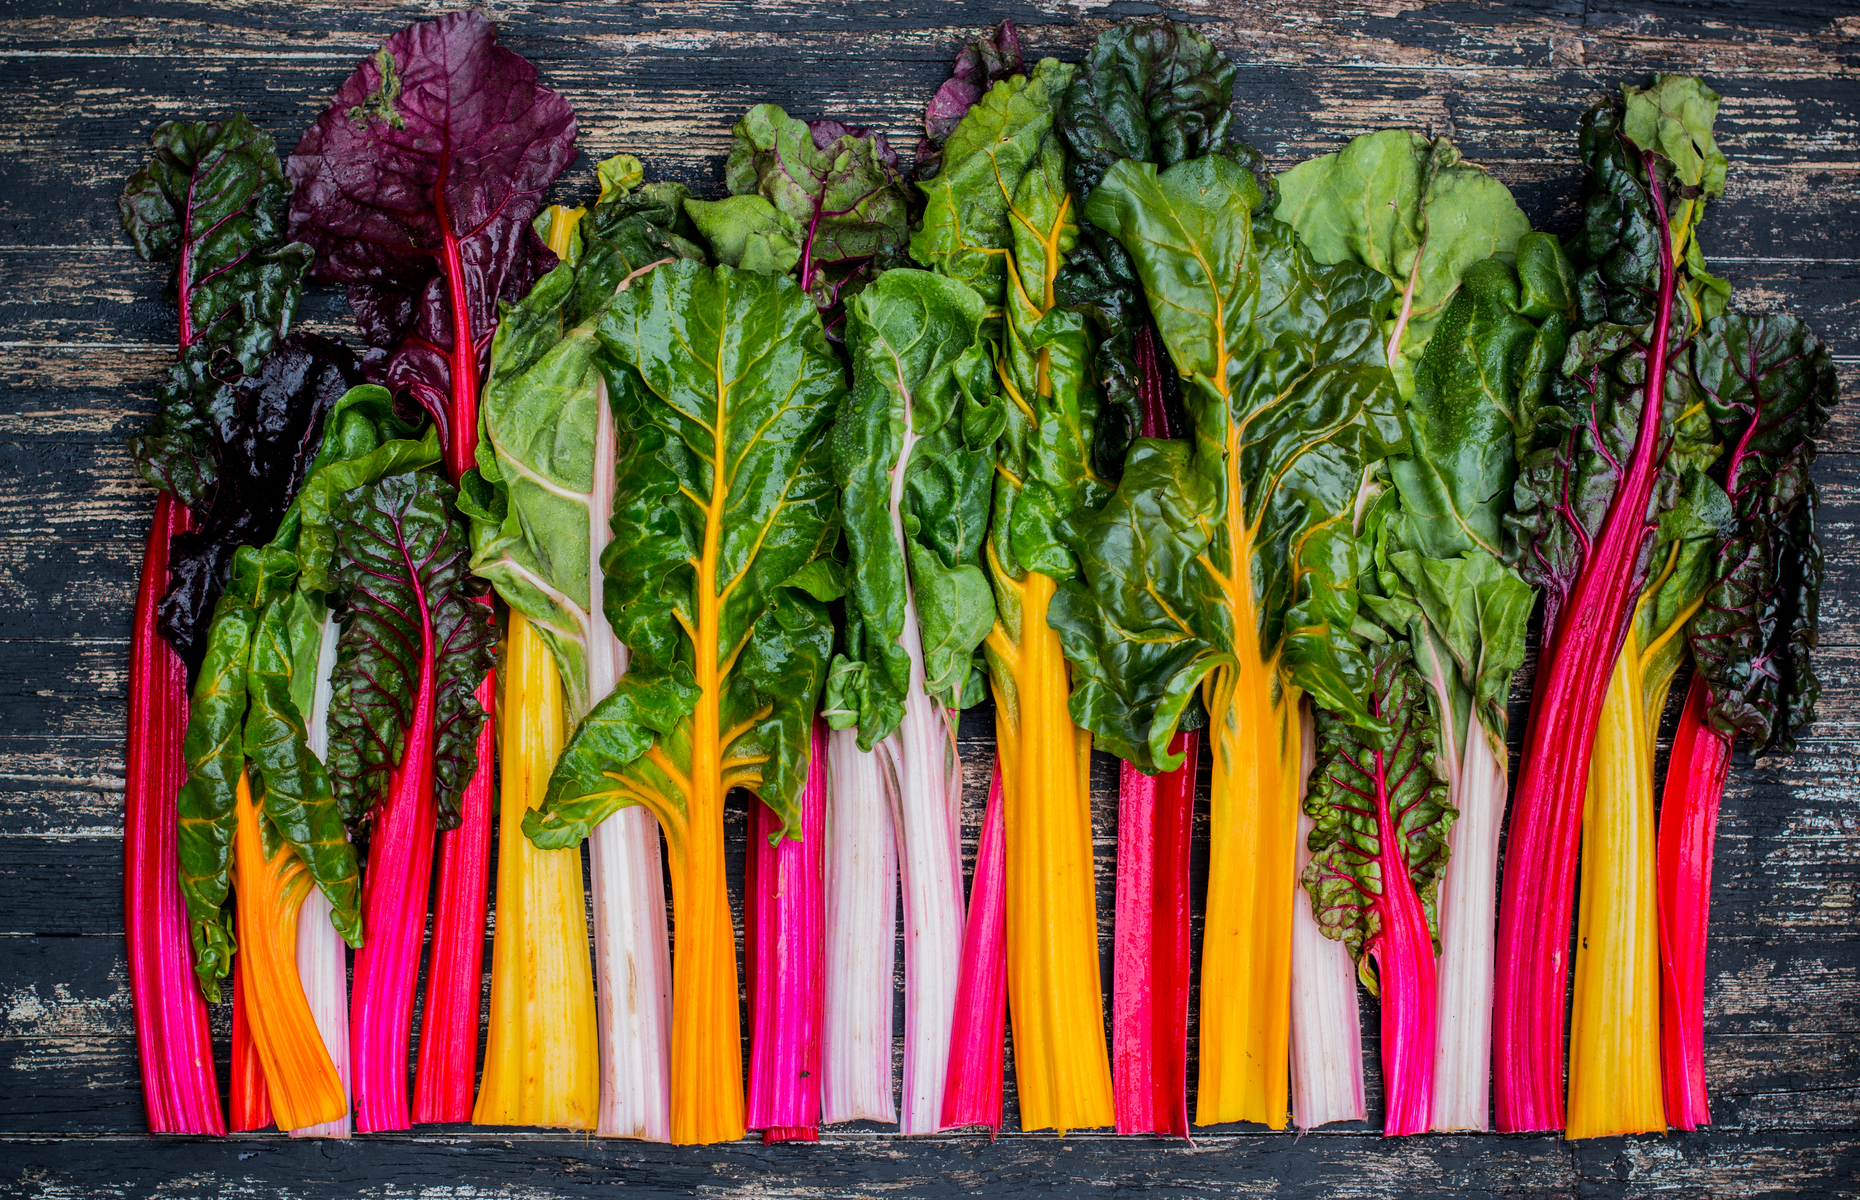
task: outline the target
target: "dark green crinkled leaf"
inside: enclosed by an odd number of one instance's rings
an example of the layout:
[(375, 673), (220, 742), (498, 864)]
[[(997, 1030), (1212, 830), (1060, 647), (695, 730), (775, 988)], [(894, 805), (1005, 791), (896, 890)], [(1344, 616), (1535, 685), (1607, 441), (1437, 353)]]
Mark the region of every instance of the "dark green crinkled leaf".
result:
[(252, 370), (288, 329), (312, 251), (301, 243), (284, 244), (283, 207), (291, 189), (280, 168), (273, 140), (239, 112), (219, 122), (165, 122), (152, 133), (153, 159), (129, 179), (118, 203), (124, 229), (144, 260), (176, 263), (169, 292), (183, 307), (179, 360), (157, 388), (157, 414), (145, 432), (128, 440), (131, 453), (146, 481), (194, 508), (206, 501), (216, 477), (208, 403), (221, 386)]
[(436, 429), (428, 423), (418, 438), (413, 437), (420, 427), (395, 416), (393, 398), (385, 387), (365, 385), (350, 390), (336, 405), (325, 422), (323, 444), (303, 484), (281, 522), (274, 544), (296, 549), (299, 562), (299, 588), (317, 593), (336, 592), (337, 534), (333, 515), (347, 493), (385, 477), (434, 466), (442, 457)]
[[(1075, 668), (1073, 717), (1146, 771), (1175, 765), (1165, 754), (1175, 723), (1205, 675), (1233, 656), (1238, 637), (1258, 638), (1258, 652), (1316, 700), (1379, 732), (1386, 728), (1362, 707), (1369, 666), (1351, 630), (1357, 619), (1356, 579), (1364, 557), (1350, 528), (1364, 463), (1401, 447), (1404, 440), (1375, 317), (1391, 291), (1387, 279), (1354, 263), (1319, 266), (1283, 222), (1251, 216), (1261, 196), (1253, 176), (1232, 160), (1217, 156), (1184, 162), (1158, 175), (1152, 164), (1122, 163), (1109, 171), (1087, 210), (1093, 222), (1117, 234), (1133, 258), (1170, 355), (1181, 374), (1195, 428), (1192, 446), (1136, 442), (1118, 492), (1076, 539), (1086, 578), (1062, 587), (1052, 618)], [(1223, 581), (1235, 577), (1247, 587), (1258, 627), (1236, 632), (1229, 623), (1244, 598)], [(1248, 560), (1237, 572), (1227, 533), (1230, 517)]]
[[(830, 554), (838, 533), (825, 430), (843, 396), (842, 369), (827, 345), (818, 310), (793, 279), (680, 262), (656, 268), (616, 296), (596, 326), (602, 371), (618, 415), (619, 449), (612, 541), (603, 554), (607, 616), (633, 656), (628, 672), (581, 724), (559, 760), (542, 807), (525, 815), (524, 832), (541, 847), (576, 845), (600, 821), (627, 804), (645, 803), (673, 830), (688, 812), (695, 708), (711, 704), (719, 730), (734, 733), (720, 749), (723, 779), (756, 792), (797, 833), (812, 721), (832, 644), (832, 620), (818, 596), (832, 593), (832, 575), (813, 565)], [(700, 695), (695, 667), (700, 652), (723, 671), (717, 691)], [(715, 643), (698, 646), (706, 596), (717, 597)]]
[(842, 519), (850, 556), (844, 652), (834, 660), (823, 711), (837, 728), (858, 726), (861, 745), (868, 750), (897, 728), (910, 684), (912, 650), (904, 645), (907, 607), (914, 611), (925, 662), (925, 691), (955, 707), (978, 700), (980, 688), (971, 689), (975, 652), (994, 622), (994, 603), (979, 557), (986, 528), (992, 455), (963, 445), (959, 425), (958, 361), (983, 352), (977, 342), (985, 305), (968, 285), (926, 271), (893, 269), (859, 294), (848, 307), (847, 344), (852, 356), (853, 389), (841, 408), (831, 436), (833, 471), (842, 492)]
[(241, 547), (234, 556), (231, 580), (216, 606), (203, 665), (192, 695), (183, 749), (189, 775), (178, 793), (180, 881), (189, 916), (197, 977), (208, 1001), (219, 1001), (218, 981), (230, 973), (235, 946), (231, 911), (224, 907), (229, 893), (236, 788), (247, 761), (243, 734), (248, 704), (248, 678), (253, 638), (263, 606), (288, 594), (296, 567), (290, 553), (272, 548)]
[(1729, 315), (1710, 321), (1693, 347), (1693, 373), (1719, 437), (1731, 448), (1723, 469), (1735, 517), (1716, 546), (1717, 577), (1688, 633), (1695, 660), (1711, 684), (1711, 721), (1722, 733), (1747, 735), (1756, 753), (1793, 749), (1794, 732), (1812, 721), (1820, 687), (1810, 659), (1817, 637), (1819, 589), (1823, 574), (1822, 552), (1815, 529), (1816, 492), (1811, 476), (1817, 440), (1838, 394), (1829, 352), (1801, 321), (1782, 315)]
[[(1083, 207), (1108, 168), (1121, 159), (1153, 162), (1161, 168), (1210, 153), (1230, 153), (1252, 164), (1257, 157), (1247, 146), (1229, 143), (1234, 65), (1198, 31), (1172, 21), (1116, 26), (1104, 32), (1073, 75), (1058, 123), (1069, 149), (1068, 181), (1075, 203)], [(1128, 256), (1114, 236), (1088, 225), (1079, 247), (1057, 283), (1061, 303), (1090, 315), (1098, 337), (1092, 365), (1103, 396), (1095, 449), (1098, 472), (1114, 480), (1121, 471), (1126, 449), (1141, 427), (1146, 389), (1161, 389), (1166, 409), (1179, 410), (1180, 400), (1173, 373), (1162, 368), (1161, 353), (1139, 351), (1139, 340), (1154, 335), (1142, 291)]]
[(329, 722), (328, 774), (345, 817), (352, 824), (365, 819), (382, 794), (406, 747), (424, 659), (433, 659), (436, 696), (434, 747), (436, 786), (441, 828), (458, 824), (457, 799), (474, 770), (477, 737), (485, 715), (473, 693), (493, 664), (495, 644), (489, 609), (466, 595), (468, 535), (453, 511), (454, 488), (433, 474), (423, 471), (392, 475), (343, 495), (331, 513), (339, 542), (337, 598), (347, 609), (338, 650)]
[[(1395, 641), (1371, 650), (1373, 678), (1369, 691), (1371, 709), (1395, 728), (1387, 751), (1364, 739), (1359, 729), (1321, 710), (1317, 714), (1318, 752), (1303, 808), (1317, 823), (1308, 840), (1312, 855), (1302, 877), (1321, 930), (1348, 946), (1366, 985), (1374, 992), (1378, 986), (1367, 957), (1382, 930), (1380, 901), (1392, 872), (1405, 872), (1420, 899), (1430, 934), (1438, 941), (1438, 892), (1449, 858), (1448, 834), (1457, 813), (1448, 802), (1448, 787), (1432, 769), (1438, 729), (1405, 645)], [(1387, 821), (1395, 842), (1386, 844), (1381, 825)]]

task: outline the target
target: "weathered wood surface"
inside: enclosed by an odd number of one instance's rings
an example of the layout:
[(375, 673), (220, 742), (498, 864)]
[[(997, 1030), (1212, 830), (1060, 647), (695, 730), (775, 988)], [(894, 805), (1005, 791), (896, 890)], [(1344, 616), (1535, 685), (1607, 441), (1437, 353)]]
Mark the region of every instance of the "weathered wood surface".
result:
[[(288, 147), (333, 87), (388, 31), (450, 6), (224, 0), (12, 0), (0, 14), (0, 548), (0, 1053), (0, 1194), (59, 1196), (416, 1194), (468, 1197), (584, 1194), (602, 1184), (653, 1193), (1031, 1195), (1060, 1191), (1313, 1195), (1851, 1195), (1860, 1161), (1860, 544), (1860, 412), (1840, 411), (1819, 464), (1829, 571), (1822, 611), (1822, 716), (1794, 756), (1736, 766), (1718, 838), (1706, 1042), (1717, 1126), (1702, 1134), (1565, 1143), (1553, 1138), (1427, 1137), (1383, 1143), (1370, 1127), (1329, 1129), (1300, 1139), (1237, 1127), (1208, 1132), (1193, 1148), (1098, 1135), (902, 1140), (870, 1127), (829, 1132), (819, 1146), (665, 1148), (525, 1132), (445, 1128), (322, 1144), (253, 1135), (210, 1144), (144, 1138), (121, 935), (120, 808), (127, 620), (151, 497), (134, 479), (120, 441), (141, 423), (173, 333), (157, 270), (135, 260), (118, 231), (113, 200), (157, 120), (243, 109)], [(1789, 308), (1816, 324), (1838, 358), (1845, 393), (1860, 387), (1860, 8), (1811, 2), (1750, 4), (1555, 0), (1509, 5), (1384, 0), (1186, 0), (1171, 12), (1199, 22), (1238, 62), (1238, 127), (1280, 167), (1369, 129), (1411, 123), (1448, 135), (1511, 186), (1539, 228), (1568, 227), (1579, 180), (1572, 147), (1578, 113), (1599, 90), (1661, 70), (1705, 73), (1726, 98), (1719, 134), (1733, 173), (1704, 233), (1707, 250), (1746, 308)], [(614, 5), (514, 1), (489, 6), (505, 38), (576, 104), (584, 155), (558, 191), (571, 201), (588, 189), (593, 160), (626, 149), (656, 173), (713, 192), (734, 117), (757, 100), (881, 127), (908, 147), (925, 98), (964, 39), (1011, 15), (1032, 52), (1074, 57), (1113, 18), (1156, 11), (1146, 4), (671, 0)], [(985, 709), (964, 719), (971, 820), (985, 789), (990, 723)], [(1107, 916), (1114, 814), (1110, 765), (1098, 763), (1099, 879)], [(349, 329), (339, 296), (307, 296), (301, 323), (326, 332)]]

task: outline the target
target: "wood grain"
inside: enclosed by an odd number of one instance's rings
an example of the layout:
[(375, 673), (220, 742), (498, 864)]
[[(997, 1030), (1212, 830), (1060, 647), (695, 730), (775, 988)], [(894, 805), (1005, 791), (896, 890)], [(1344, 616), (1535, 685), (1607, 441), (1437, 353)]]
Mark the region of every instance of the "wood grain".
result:
[[(341, 1144), (249, 1136), (212, 1144), (144, 1139), (121, 936), (120, 809), (128, 612), (152, 495), (134, 477), (120, 440), (143, 422), (174, 331), (159, 270), (137, 261), (120, 236), (113, 200), (159, 120), (244, 109), (287, 149), (329, 92), (387, 32), (453, 5), (242, 0), (11, 0), (0, 22), (0, 403), (0, 888), (0, 1195), (60, 1196), (433, 1194), (460, 1198), (577, 1195), (608, 1185), (647, 1194), (1028, 1196), (1081, 1191), (1197, 1195), (1786, 1196), (1851, 1194), (1860, 1157), (1860, 408), (1838, 410), (1817, 468), (1829, 570), (1822, 605), (1822, 714), (1794, 755), (1735, 766), (1719, 832), (1707, 998), (1707, 1048), (1717, 1125), (1702, 1134), (1567, 1144), (1554, 1138), (1428, 1137), (1385, 1143), (1363, 1125), (1294, 1138), (1224, 1127), (1185, 1147), (1104, 1135), (900, 1138), (869, 1126), (830, 1131), (819, 1146), (735, 1144), (696, 1152), (515, 1131), (438, 1128)], [(1860, 19), (1853, 4), (1566, 0), (1503, 4), (1416, 0), (1179, 0), (1170, 13), (1197, 22), (1237, 60), (1237, 125), (1279, 168), (1369, 129), (1409, 124), (1447, 135), (1509, 185), (1539, 228), (1569, 229), (1577, 190), (1575, 121), (1596, 94), (1654, 71), (1703, 72), (1726, 99), (1718, 133), (1733, 173), (1702, 238), (1743, 308), (1792, 310), (1816, 325), (1837, 357), (1844, 393), (1860, 390)], [(583, 155), (557, 189), (571, 203), (590, 189), (592, 161), (623, 149), (643, 157), (651, 174), (715, 192), (732, 122), (752, 102), (872, 124), (908, 148), (925, 98), (962, 42), (1011, 15), (1031, 52), (1074, 57), (1113, 19), (1157, 11), (1125, 0), (1027, 3), (672, 0), (620, 4), (503, 0), (489, 7), (504, 37), (577, 106)], [(962, 720), (971, 844), (993, 745), (986, 705)], [(1101, 757), (1094, 778), (1098, 885), (1107, 918), (1114, 847), (1114, 774)], [(340, 295), (313, 292), (300, 309), (300, 326), (341, 335), (351, 329)], [(1365, 1002), (1372, 1112), (1379, 1106), (1372, 1003)], [(733, 853), (741, 857), (741, 807), (731, 809)]]

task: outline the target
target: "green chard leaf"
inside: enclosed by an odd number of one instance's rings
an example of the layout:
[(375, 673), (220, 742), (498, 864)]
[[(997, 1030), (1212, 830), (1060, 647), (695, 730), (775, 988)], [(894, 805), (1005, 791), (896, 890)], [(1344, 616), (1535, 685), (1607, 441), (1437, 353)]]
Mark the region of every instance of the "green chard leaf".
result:
[[(1256, 159), (1249, 147), (1230, 142), (1234, 65), (1194, 28), (1168, 21), (1114, 26), (1103, 34), (1073, 75), (1058, 122), (1069, 150), (1068, 183), (1077, 204), (1083, 207), (1109, 167), (1123, 159), (1156, 163), (1160, 168), (1215, 152)], [(1181, 402), (1174, 374), (1161, 368), (1162, 356), (1150, 342), (1154, 331), (1133, 266), (1115, 237), (1090, 225), (1056, 284), (1061, 303), (1087, 313), (1099, 338), (1091, 364), (1104, 399), (1097, 425), (1096, 465), (1101, 474), (1116, 479), (1131, 440), (1139, 434), (1147, 406), (1179, 413)]]
[(235, 946), (232, 913), (224, 908), (229, 894), (237, 783), (245, 769), (243, 730), (246, 715), (251, 645), (261, 606), (288, 589), (289, 580), (278, 575), (295, 569), (290, 557), (244, 546), (235, 553), (232, 576), (215, 609), (204, 662), (192, 695), (183, 750), (189, 773), (177, 796), (181, 888), (189, 913), (197, 979), (208, 1001), (219, 1002), (219, 981), (230, 973)]
[[(1401, 506), (1384, 524), (1378, 545), (1381, 585), (1386, 594), (1408, 600), (1412, 616), (1392, 624), (1412, 639), (1440, 721), (1456, 748), (1472, 733), (1466, 719), (1473, 710), (1488, 736), (1503, 744), (1511, 678), (1523, 661), (1527, 621), (1536, 599), (1531, 587), (1501, 560), (1505, 544), (1502, 518), (1511, 506), (1519, 431), (1534, 418), (1549, 380), (1545, 360), (1560, 362), (1567, 333), (1568, 267), (1553, 237), (1529, 233), (1518, 242), (1518, 269), (1497, 256), (1469, 268), (1414, 371), (1414, 393), (1405, 411), (1415, 453), (1390, 459), (1389, 469)], [(1525, 313), (1545, 312), (1541, 326)]]
[[(1212, 155), (1157, 172), (1151, 164), (1124, 162), (1109, 171), (1087, 209), (1091, 220), (1117, 235), (1136, 264), (1165, 345), (1182, 376), (1194, 431), (1193, 443), (1135, 442), (1117, 493), (1096, 517), (1077, 525), (1084, 580), (1063, 586), (1052, 616), (1077, 674), (1073, 717), (1146, 772), (1175, 766), (1165, 750), (1197, 686), (1236, 662), (1267, 664), (1287, 682), (1380, 737), (1389, 727), (1363, 707), (1370, 667), (1356, 636), (1357, 578), (1365, 556), (1351, 529), (1365, 464), (1403, 446), (1404, 438), (1376, 320), (1392, 290), (1388, 279), (1355, 263), (1319, 265), (1284, 223), (1254, 213), (1262, 197), (1253, 175), (1230, 159)], [(1210, 715), (1222, 710), (1227, 698), (1206, 696)]]
[(848, 305), (847, 344), (852, 355), (853, 385), (831, 434), (833, 472), (842, 492), (842, 520), (850, 554), (844, 654), (835, 656), (823, 711), (837, 728), (858, 726), (862, 747), (869, 749), (897, 729), (910, 683), (912, 653), (900, 638), (919, 639), (927, 693), (954, 709), (975, 703), (981, 696), (976, 650), (995, 622), (994, 601), (981, 561), (994, 456), (964, 443), (960, 426), (959, 365), (972, 372), (985, 347), (977, 341), (986, 306), (968, 285), (925, 271), (894, 268), (884, 273)]
[(825, 431), (843, 397), (842, 369), (827, 345), (817, 309), (791, 278), (683, 262), (656, 267), (614, 297), (595, 326), (601, 368), (620, 431), (611, 542), (603, 553), (607, 618), (634, 656), (627, 673), (580, 725), (558, 762), (543, 805), (524, 816), (524, 832), (540, 847), (574, 845), (621, 806), (644, 803), (658, 817), (677, 850), (685, 836), (699, 837), (697, 822), (721, 819), (722, 792), (735, 785), (755, 791), (797, 837), (811, 726), (832, 643), (832, 623), (822, 598), (838, 593), (827, 559), (839, 534)]
[(1383, 938), (1404, 936), (1394, 925), (1404, 916), (1400, 893), (1408, 892), (1420, 903), (1427, 937), (1438, 943), (1438, 890), (1449, 860), (1448, 834), (1458, 813), (1448, 802), (1448, 789), (1433, 768), (1438, 730), (1404, 643), (1392, 642), (1371, 651), (1373, 677), (1368, 691), (1372, 710), (1395, 728), (1387, 749), (1364, 738), (1360, 729), (1321, 710), (1317, 714), (1318, 752), (1303, 810), (1317, 822), (1308, 842), (1313, 855), (1302, 876), (1321, 930), (1348, 945), (1365, 985), (1375, 994), (1379, 984), (1370, 962)]
[(1354, 138), (1343, 150), (1298, 164), (1279, 177), (1275, 217), (1292, 225), (1320, 263), (1357, 262), (1376, 270), (1396, 285), (1388, 314), (1392, 366), (1407, 392), (1408, 375), (1454, 295), (1467, 268), (1496, 254), (1511, 255), (1530, 226), (1505, 187), (1481, 168), (1462, 159), (1457, 149), (1445, 138), (1431, 140), (1411, 130), (1390, 130)]
[[(299, 688), (300, 650), (306, 649), (313, 673), (321, 638), (320, 624), (293, 630), (292, 614), (300, 592), (268, 599), (252, 632), (247, 688), (250, 706), (244, 720), (243, 749), (250, 766), (255, 793), (262, 797), (262, 809), (279, 835), (299, 853), (311, 876), (331, 903), (331, 922), (351, 946), (362, 945), (358, 860), (323, 763), (309, 751), (305, 715), (309, 706), (299, 706), (293, 695)], [(310, 645), (302, 646), (293, 641), (293, 633)]]
[(1688, 633), (1694, 659), (1710, 684), (1710, 720), (1724, 735), (1746, 735), (1756, 753), (1793, 749), (1795, 731), (1812, 722), (1820, 688), (1810, 657), (1817, 640), (1819, 590), (1823, 575), (1822, 550), (1814, 527), (1818, 496), (1811, 475), (1818, 438), (1837, 399), (1837, 383), (1828, 351), (1801, 321), (1783, 314), (1720, 316), (1707, 324), (1693, 347), (1693, 374), (1718, 437), (1731, 449), (1722, 466), (1732, 518), (1724, 521), (1708, 556), (1714, 577)]
[(623, 161), (604, 178), (602, 198), (578, 223), (586, 235), (584, 249), (546, 275), (519, 304), (504, 309), (493, 344), (491, 368), (481, 398), (480, 468), (461, 483), (460, 509), (471, 521), (472, 571), (492, 584), (510, 607), (525, 614), (553, 653), (566, 691), (569, 712), (579, 718), (608, 690), (620, 669), (620, 646), (602, 611), (600, 557), (610, 540), (618, 435), (614, 405), (597, 359), (602, 352), (596, 329), (609, 304), (637, 273), (664, 259), (701, 259), (701, 252), (678, 232), (683, 209), (668, 196), (627, 190), (624, 180), (638, 176), (638, 160)]
[(118, 202), (122, 224), (141, 258), (176, 264), (170, 287), (181, 312), (180, 358), (157, 388), (157, 413), (145, 432), (129, 439), (130, 452), (145, 480), (193, 508), (204, 504), (218, 475), (212, 444), (210, 404), (221, 385), (252, 371), (287, 331), (312, 254), (308, 245), (284, 242), (283, 208), (291, 189), (278, 163), (274, 140), (238, 113), (218, 122), (164, 122), (150, 136), (155, 152), (150, 162), (130, 178)]
[(339, 543), (336, 599), (347, 609), (337, 654), (329, 721), (328, 772), (344, 817), (352, 825), (366, 821), (413, 740), (426, 734), (408, 730), (418, 706), (423, 673), (430, 669), (434, 696), (432, 739), (440, 827), (451, 828), (459, 822), (457, 800), (474, 769), (477, 739), (485, 714), (473, 693), (493, 665), (495, 645), (489, 610), (466, 594), (468, 535), (453, 511), (454, 488), (432, 473), (421, 471), (388, 476), (342, 495), (332, 515)]

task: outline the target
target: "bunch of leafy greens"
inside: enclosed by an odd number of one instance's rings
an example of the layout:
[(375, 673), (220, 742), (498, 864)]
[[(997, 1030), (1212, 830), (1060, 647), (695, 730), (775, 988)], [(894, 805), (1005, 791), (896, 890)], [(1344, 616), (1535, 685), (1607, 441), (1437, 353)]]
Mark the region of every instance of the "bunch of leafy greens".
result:
[(943, 146), (940, 172), (921, 186), (927, 201), (922, 227), (911, 238), (916, 261), (977, 291), (989, 309), (983, 332), (997, 346), (992, 372), (998, 395), (965, 397), (964, 434), (971, 446), (996, 441), (996, 472), (986, 562), (995, 593), (996, 621), (983, 645), (995, 694), (1007, 834), (1008, 962), (1024, 1129), (1109, 1125), (1113, 1107), (1099, 993), (1086, 764), (1089, 735), (1074, 726), (1067, 712), (1068, 672), (1048, 615), (1056, 589), (1079, 569), (1064, 532), (1069, 520), (1099, 507), (1106, 492), (1090, 454), (1100, 400), (1090, 374), (1090, 340), (1084, 315), (1061, 305), (1055, 285), (1078, 242), (1078, 205), (1066, 186), (1067, 154), (1055, 123), (1074, 68), (1050, 59), (996, 84), (968, 110)]
[(1378, 739), (1391, 727), (1365, 707), (1371, 668), (1355, 633), (1360, 549), (1351, 528), (1364, 465), (1402, 447), (1402, 429), (1377, 323), (1394, 289), (1384, 277), (1355, 263), (1319, 264), (1288, 226), (1259, 211), (1266, 198), (1250, 171), (1230, 158), (1211, 154), (1158, 172), (1152, 164), (1124, 161), (1106, 173), (1086, 214), (1118, 238), (1134, 264), (1165, 346), (1184, 381), (1193, 441), (1135, 441), (1116, 495), (1079, 533), (1085, 579), (1065, 586), (1053, 614), (1079, 678), (1072, 713), (1114, 751), (1148, 771), (1177, 766), (1167, 747), (1197, 691), (1207, 710), (1214, 751), (1212, 863), (1203, 968), (1201, 1123), (1244, 1118), (1284, 1125), (1293, 853), (1302, 769), (1297, 708), (1302, 694)]
[(842, 398), (841, 373), (812, 302), (790, 279), (678, 261), (656, 267), (614, 296), (595, 326), (600, 365), (622, 429), (613, 512), (614, 539), (604, 552), (609, 618), (633, 656), (630, 670), (584, 720), (558, 762), (544, 805), (524, 815), (524, 830), (539, 846), (575, 845), (602, 819), (630, 803), (648, 806), (666, 832), (678, 939), (673, 992), (672, 1139), (688, 1143), (739, 1137), (743, 1119), (735, 950), (724, 879), (723, 798), (729, 787), (748, 787), (777, 813), (793, 837), (815, 708), (831, 647), (833, 625), (823, 602), (839, 592), (829, 557), (838, 532), (824, 432)]

